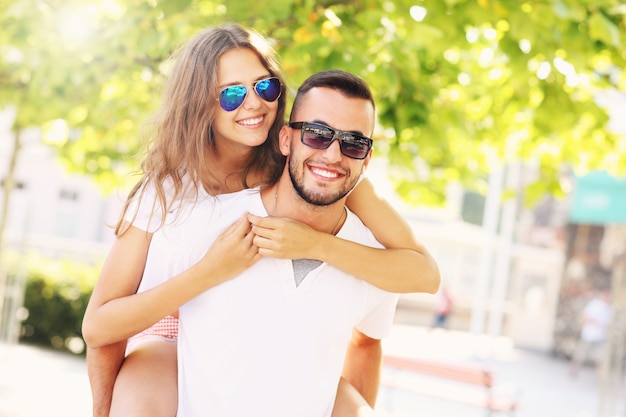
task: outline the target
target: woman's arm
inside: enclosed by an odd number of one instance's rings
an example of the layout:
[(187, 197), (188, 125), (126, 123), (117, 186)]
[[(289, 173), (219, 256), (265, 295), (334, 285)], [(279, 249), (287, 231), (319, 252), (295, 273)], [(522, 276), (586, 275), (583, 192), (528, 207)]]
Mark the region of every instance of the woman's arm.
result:
[(145, 231), (132, 227), (116, 240), (106, 260), (100, 276), (87, 307), (83, 322), (83, 336), (88, 347), (95, 348), (121, 341), (146, 329), (202, 292), (234, 277), (261, 258), (253, 244), (248, 221), (243, 217), (222, 233), (199, 261), (184, 271), (152, 289), (139, 293), (135, 293), (145, 266), (150, 241)]
[(119, 342), (149, 327), (153, 322), (143, 322), (143, 316), (128, 315), (129, 322), (138, 325), (119, 337), (114, 338), (110, 337), (111, 328), (117, 327), (120, 321), (103, 317), (102, 311), (107, 309), (109, 304), (124, 298), (130, 298), (134, 296), (141, 281), (151, 239), (151, 234), (135, 227), (130, 227), (127, 231), (116, 239), (105, 261), (98, 280), (94, 288), (83, 319), (82, 330), (85, 341), (90, 348), (98, 348), (107, 344)]
[(348, 197), (347, 205), (368, 227), (377, 239), (386, 249), (378, 249), (351, 242), (326, 233), (318, 232), (300, 223), (291, 220), (248, 215), (250, 222), (254, 225), (253, 232), (263, 238), (254, 240), (261, 255), (279, 258), (309, 258), (321, 260), (362, 279), (386, 291), (400, 293), (419, 292), (436, 293), (440, 284), (440, 276), (437, 264), (425, 247), (417, 241), (409, 225), (395, 209), (375, 193), (370, 181), (364, 178)]
[(389, 250), (373, 252), (367, 255), (363, 252), (363, 258), (368, 265), (361, 265), (365, 268), (376, 268), (379, 272), (388, 271), (383, 280), (372, 283), (383, 289), (394, 292), (423, 292), (434, 293), (438, 290), (440, 283), (440, 273), (436, 262), (424, 245), (418, 241), (408, 223), (387, 201), (376, 193), (371, 182), (365, 177), (349, 195), (346, 204), (363, 222), (371, 231), (379, 242)]
[[(99, 293), (114, 291), (116, 296), (123, 296), (135, 293), (140, 282), (151, 235), (134, 228), (123, 235), (131, 237), (118, 238), (114, 244), (107, 258), (103, 270), (94, 290), (96, 294), (91, 296), (83, 322), (83, 333), (89, 333), (91, 315), (98, 298)], [(109, 417), (113, 390), (117, 375), (124, 359), (126, 344), (125, 340), (112, 344), (94, 348), (90, 346), (91, 342), (90, 338), (86, 336), (87, 348), (87, 367), (93, 402), (93, 417)], [(119, 282), (113, 280), (113, 277), (103, 271), (110, 269), (107, 265), (125, 261), (117, 257), (118, 253), (126, 251), (128, 249), (133, 251), (128, 253), (130, 261)]]

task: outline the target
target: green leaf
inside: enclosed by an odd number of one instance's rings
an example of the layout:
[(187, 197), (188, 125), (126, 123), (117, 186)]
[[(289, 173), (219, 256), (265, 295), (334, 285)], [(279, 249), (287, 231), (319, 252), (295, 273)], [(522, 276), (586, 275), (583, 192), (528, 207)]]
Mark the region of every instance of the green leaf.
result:
[(611, 46), (618, 47), (620, 46), (619, 28), (600, 11), (597, 11), (592, 13), (588, 23), (589, 25), (589, 33), (592, 39), (597, 40)]
[(192, 0), (158, 0), (158, 6), (163, 12), (166, 17), (178, 13), (182, 12), (186, 9), (192, 4)]

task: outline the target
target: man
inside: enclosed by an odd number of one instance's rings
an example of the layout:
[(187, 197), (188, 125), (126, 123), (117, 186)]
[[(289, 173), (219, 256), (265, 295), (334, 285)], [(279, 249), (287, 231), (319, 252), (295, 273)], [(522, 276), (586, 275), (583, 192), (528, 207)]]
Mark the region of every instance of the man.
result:
[[(357, 345), (369, 346), (345, 365), (344, 374), (372, 405), (375, 401), (380, 365), (380, 340), (391, 328), (397, 297), (328, 265), (313, 261), (263, 258), (234, 278), (211, 288), (180, 307), (179, 360), (179, 417), (211, 415), (228, 416), (314, 417), (330, 416), (347, 350), (358, 351)], [(357, 217), (345, 209), (345, 200), (371, 159), (371, 138), (375, 121), (375, 109), (369, 88), (360, 78), (341, 71), (327, 71), (311, 76), (298, 90), (289, 124), (280, 132), (280, 149), (288, 160), (278, 184), (261, 190), (248, 190), (199, 202), (191, 215), (197, 219), (168, 226), (158, 238), (155, 233), (150, 250), (166, 254), (172, 261), (170, 271), (152, 270), (149, 256), (145, 276), (163, 280), (200, 259), (222, 230), (212, 219), (219, 216), (220, 224), (229, 224), (248, 212), (260, 216), (268, 215), (292, 218), (321, 231), (335, 233), (340, 237), (372, 246), (381, 247)]]

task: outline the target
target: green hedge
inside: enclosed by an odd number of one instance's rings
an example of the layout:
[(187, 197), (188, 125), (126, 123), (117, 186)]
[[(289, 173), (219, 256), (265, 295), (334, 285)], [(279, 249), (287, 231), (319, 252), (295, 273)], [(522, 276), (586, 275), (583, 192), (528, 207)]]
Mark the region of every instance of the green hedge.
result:
[(77, 354), (85, 354), (85, 348), (81, 333), (82, 319), (100, 268), (100, 266), (86, 265), (75, 262), (52, 260), (43, 260), (36, 268), (28, 267), (23, 306), (21, 317), (25, 317), (21, 324), (19, 342), (51, 347), (57, 350), (67, 351)]

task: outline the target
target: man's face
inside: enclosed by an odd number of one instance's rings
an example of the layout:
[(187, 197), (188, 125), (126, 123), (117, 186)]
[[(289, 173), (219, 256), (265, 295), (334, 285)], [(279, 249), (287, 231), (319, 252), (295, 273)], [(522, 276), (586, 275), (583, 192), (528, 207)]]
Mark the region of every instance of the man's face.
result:
[[(281, 132), (281, 149), (287, 160), (290, 178), (298, 194), (308, 203), (321, 206), (332, 204), (345, 197), (356, 184), (360, 176), (364, 171), (371, 157), (371, 150), (364, 160), (353, 159), (341, 153), (339, 141), (335, 139), (327, 149), (315, 149), (301, 143), (301, 129), (294, 129), (287, 126)], [(368, 100), (346, 97), (336, 90), (325, 88), (314, 88), (305, 95), (297, 112), (292, 119), (295, 122), (313, 122), (322, 124), (332, 128), (371, 137), (374, 127), (374, 108)]]

